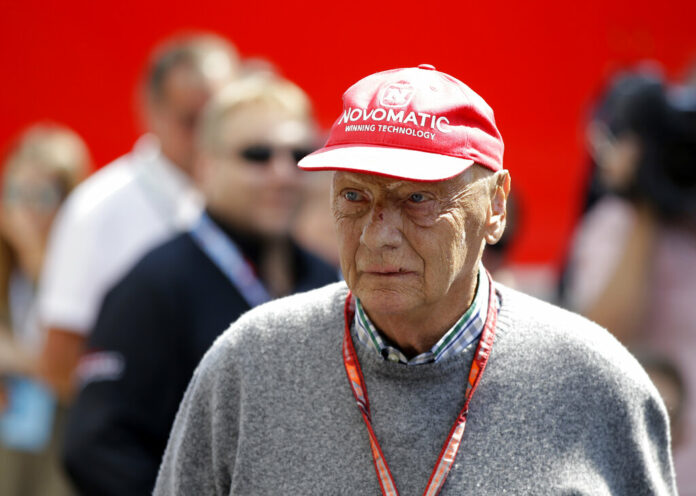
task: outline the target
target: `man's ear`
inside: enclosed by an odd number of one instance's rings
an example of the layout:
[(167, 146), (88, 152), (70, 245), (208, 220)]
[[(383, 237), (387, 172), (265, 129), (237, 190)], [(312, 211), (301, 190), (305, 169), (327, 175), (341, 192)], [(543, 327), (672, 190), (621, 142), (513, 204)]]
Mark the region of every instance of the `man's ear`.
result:
[(494, 184), (491, 193), (491, 200), (488, 209), (487, 220), (485, 228), (486, 232), (484, 238), (488, 244), (494, 244), (498, 242), (502, 236), (506, 226), (507, 208), (507, 199), (510, 191), (511, 181), (508, 170), (502, 170), (495, 173), (491, 180)]

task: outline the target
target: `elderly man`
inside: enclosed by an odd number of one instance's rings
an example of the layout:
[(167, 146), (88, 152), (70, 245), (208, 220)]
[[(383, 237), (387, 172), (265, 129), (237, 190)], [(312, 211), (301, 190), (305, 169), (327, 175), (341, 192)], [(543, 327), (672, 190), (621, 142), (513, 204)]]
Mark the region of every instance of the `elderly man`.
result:
[(345, 282), (259, 307), (239, 319), (208, 352), (194, 376), (179, 410), (154, 494), (385, 494), (675, 494), (666, 410), (640, 365), (604, 330), (578, 316), (496, 284), (479, 262), (486, 243), (495, 243), (503, 233), (510, 174), (502, 168), (503, 144), (490, 107), (464, 83), (427, 65), (378, 73), (357, 82), (344, 95), (344, 114), (335, 122), (326, 147), (300, 161), (301, 168), (335, 170), (332, 199)]

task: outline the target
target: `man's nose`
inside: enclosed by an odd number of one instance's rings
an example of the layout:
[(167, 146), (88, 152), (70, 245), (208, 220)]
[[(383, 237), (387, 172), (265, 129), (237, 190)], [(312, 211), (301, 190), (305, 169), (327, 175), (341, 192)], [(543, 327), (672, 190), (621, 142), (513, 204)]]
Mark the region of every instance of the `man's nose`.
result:
[(370, 214), (363, 228), (360, 241), (364, 245), (373, 250), (388, 248), (396, 248), (401, 244), (403, 237), (402, 230), (402, 221), (400, 213), (397, 209), (380, 206), (376, 206)]
[(283, 152), (276, 152), (272, 157), (270, 165), (273, 175), (280, 179), (294, 182), (300, 177), (298, 166), (297, 168), (297, 163), (289, 152)]

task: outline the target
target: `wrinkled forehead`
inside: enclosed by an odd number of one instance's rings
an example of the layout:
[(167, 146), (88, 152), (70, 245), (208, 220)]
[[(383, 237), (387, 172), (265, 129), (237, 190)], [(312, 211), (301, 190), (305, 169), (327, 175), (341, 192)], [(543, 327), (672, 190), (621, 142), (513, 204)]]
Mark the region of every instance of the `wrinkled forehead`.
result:
[(442, 196), (450, 196), (455, 197), (466, 191), (470, 190), (477, 184), (481, 182), (482, 177), (474, 171), (475, 167), (471, 167), (457, 176), (446, 180), (425, 182), (421, 181), (413, 181), (389, 177), (366, 173), (342, 171), (336, 171), (334, 174), (334, 186), (345, 184), (354, 184), (378, 189), (387, 193), (396, 191), (402, 189), (413, 189), (436, 192)]
[(366, 173), (342, 171), (336, 171), (334, 174), (334, 182), (349, 182), (356, 183), (367, 186), (374, 186), (387, 191), (392, 191), (404, 186), (411, 184), (416, 184), (415, 182), (406, 180)]

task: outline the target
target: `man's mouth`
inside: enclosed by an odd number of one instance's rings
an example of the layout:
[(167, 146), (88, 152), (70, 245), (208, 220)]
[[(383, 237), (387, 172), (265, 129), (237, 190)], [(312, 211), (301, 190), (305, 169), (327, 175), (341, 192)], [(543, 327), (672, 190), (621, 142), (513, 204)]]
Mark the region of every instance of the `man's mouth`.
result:
[(377, 276), (390, 277), (402, 276), (406, 275), (413, 274), (413, 272), (403, 268), (395, 267), (371, 267), (364, 270), (363, 269), (363, 273)]

